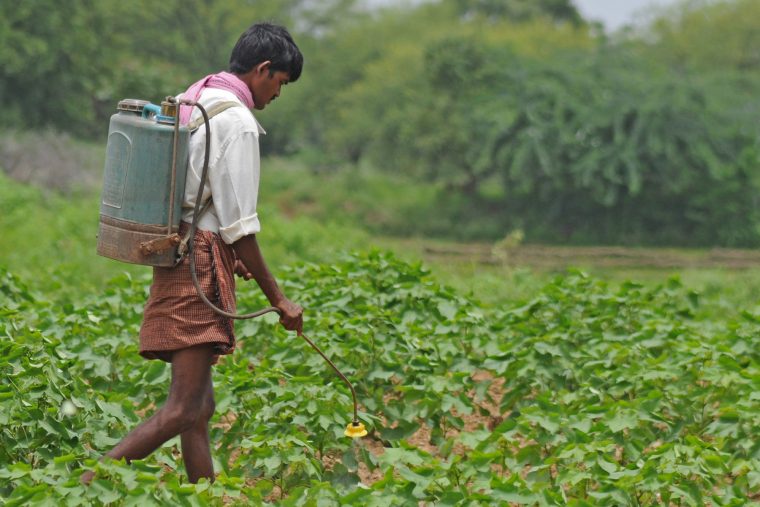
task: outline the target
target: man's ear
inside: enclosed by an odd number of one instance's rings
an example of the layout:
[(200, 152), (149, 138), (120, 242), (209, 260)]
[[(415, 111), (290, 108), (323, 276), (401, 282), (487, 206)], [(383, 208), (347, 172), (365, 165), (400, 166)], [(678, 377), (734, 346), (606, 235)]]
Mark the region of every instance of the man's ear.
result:
[(265, 74), (263, 73), (269, 74), (271, 67), (271, 63), (273, 63), (269, 60), (267, 60), (260, 63), (255, 67), (256, 71), (256, 73), (260, 75)]

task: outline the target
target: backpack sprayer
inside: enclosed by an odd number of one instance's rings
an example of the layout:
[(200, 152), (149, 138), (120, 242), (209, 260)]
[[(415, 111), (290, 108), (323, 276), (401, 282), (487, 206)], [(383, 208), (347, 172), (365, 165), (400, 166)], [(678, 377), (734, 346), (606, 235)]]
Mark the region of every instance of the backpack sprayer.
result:
[[(117, 111), (110, 119), (101, 203), (97, 253), (102, 256), (129, 263), (161, 267), (173, 267), (189, 255), (191, 278), (198, 294), (205, 304), (218, 314), (231, 319), (250, 319), (269, 313), (281, 313), (277, 307), (269, 307), (247, 314), (233, 314), (220, 309), (209, 300), (201, 289), (196, 272), (194, 249), (194, 237), (199, 219), (211, 204), (210, 200), (200, 205), (207, 176), (210, 151), (210, 118), (230, 107), (241, 106), (236, 102), (222, 102), (207, 110), (195, 101), (168, 97), (159, 106), (143, 100), (127, 99), (118, 102)], [(179, 229), (189, 153), (190, 135), (203, 124), (207, 132), (203, 167), (191, 227), (184, 237), (180, 237)], [(350, 389), (353, 401), (353, 420), (346, 428), (345, 435), (355, 438), (367, 435), (367, 431), (358, 418), (358, 403), (353, 385), (328, 357), (305, 334), (298, 332), (300, 336), (326, 361)], [(183, 127), (179, 123), (179, 104), (198, 107), (203, 117)]]

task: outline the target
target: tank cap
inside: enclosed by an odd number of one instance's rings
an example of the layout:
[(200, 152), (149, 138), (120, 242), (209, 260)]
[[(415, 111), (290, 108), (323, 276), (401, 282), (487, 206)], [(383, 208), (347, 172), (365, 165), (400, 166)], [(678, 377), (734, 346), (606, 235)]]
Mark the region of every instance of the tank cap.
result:
[(145, 105), (149, 104), (150, 102), (146, 100), (134, 99), (124, 99), (119, 102), (117, 106), (117, 110), (122, 111), (134, 112), (140, 114), (141, 114)]

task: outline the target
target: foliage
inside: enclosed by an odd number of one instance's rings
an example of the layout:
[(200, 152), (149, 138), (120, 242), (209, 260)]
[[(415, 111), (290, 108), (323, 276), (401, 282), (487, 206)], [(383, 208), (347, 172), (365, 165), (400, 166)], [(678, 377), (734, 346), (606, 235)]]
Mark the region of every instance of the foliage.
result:
[(35, 0), (18, 7), (7, 2), (0, 7), (0, 97), (6, 105), (0, 126), (18, 128), (50, 127), (101, 140), (116, 101), (129, 96), (157, 101), (184, 88), (198, 77), (225, 68), (231, 46), (250, 21), (265, 19), (288, 24), (305, 55), (305, 71), (300, 81), (284, 89), (283, 99), (257, 115), (270, 133), (262, 140), (264, 153), (294, 157), (320, 172), (373, 170), (409, 176), (437, 193), (418, 214), (430, 220), (391, 223), (388, 231), (495, 241), (513, 229), (524, 229), (526, 241), (755, 247), (760, 244), (758, 112), (757, 2), (751, 0), (687, 1), (653, 16), (646, 24), (608, 37), (582, 21), (572, 3), (565, 0), (441, 0), (370, 9), (353, 0), (260, 2), (242, 0), (131, 2), (73, 0), (64, 7), (48, 0)]
[[(679, 75), (653, 70), (645, 80), (624, 52), (600, 52), (593, 60), (569, 55), (548, 65), (516, 61), (502, 80), (512, 92), (480, 100), (473, 110), (471, 131), (482, 133), (472, 135), (468, 188), (500, 181), (503, 192), (479, 199), (503, 210), (505, 229), (522, 227), (535, 239), (591, 243), (605, 240), (617, 243), (748, 246), (758, 244), (757, 172), (759, 162), (754, 121), (741, 110), (752, 97), (737, 94), (730, 76), (685, 80)], [(507, 118), (493, 111), (506, 109), (514, 112)]]
[(53, 1), (37, 0), (19, 5), (3, 2), (0, 7), (0, 65), (3, 69), (3, 76), (0, 80), (0, 99), (8, 105), (3, 114), (3, 125), (16, 127), (49, 125), (52, 119), (59, 127), (71, 123), (74, 132), (83, 133), (77, 128), (95, 120), (93, 104), (109, 72), (109, 63), (113, 58), (113, 47), (103, 45), (101, 41), (109, 39), (108, 23), (109, 8), (117, 3), (78, 1), (71, 2), (64, 7)]
[(481, 15), (491, 19), (505, 18), (518, 21), (523, 21), (537, 17), (545, 16), (555, 21), (567, 21), (578, 24), (582, 23), (582, 18), (574, 5), (568, 0), (462, 0), (448, 0), (456, 6), (461, 16)]
[[(130, 465), (93, 461), (165, 397), (168, 370), (163, 363), (144, 361), (136, 354), (136, 335), (148, 280), (120, 276), (102, 293), (60, 307), (30, 292), (22, 281), (4, 270), (0, 276), (2, 374), (10, 380), (0, 391), (1, 494), (6, 505), (165, 502), (187, 505), (270, 502), (286, 505), (381, 505), (425, 502), (447, 505), (492, 505), (496, 503), (572, 505), (747, 505), (760, 485), (760, 448), (754, 436), (760, 429), (757, 395), (760, 365), (757, 347), (760, 319), (752, 312), (712, 322), (697, 320), (700, 298), (674, 280), (651, 290), (630, 282), (615, 290), (577, 271), (555, 279), (526, 304), (484, 312), (478, 303), (437, 284), (422, 266), (401, 262), (388, 254), (373, 252), (348, 257), (331, 265), (304, 264), (285, 275), (284, 287), (308, 308), (307, 332), (355, 383), (370, 437), (351, 443), (341, 436), (350, 414), (350, 394), (316, 354), (268, 319), (240, 324), (241, 347), (216, 367), (217, 410), (212, 433), (219, 476), (216, 483), (184, 484), (176, 442), (171, 442), (147, 460)], [(241, 307), (255, 307), (263, 301), (249, 286), (241, 290)], [(92, 467), (99, 475), (91, 488), (79, 486), (78, 475)]]
[[(0, 264), (27, 279), (34, 290), (39, 290), (69, 300), (71, 290), (98, 291), (107, 280), (124, 272), (136, 277), (150, 271), (148, 267), (121, 263), (95, 255), (100, 197), (90, 189), (86, 191), (73, 191), (64, 195), (15, 182), (0, 172), (0, 229), (3, 233), (4, 241), (0, 242)], [(275, 266), (297, 261), (322, 261), (339, 251), (366, 243), (366, 233), (327, 216), (311, 218), (307, 216), (288, 217), (276, 210), (275, 195), (263, 189), (259, 213), (263, 222), (259, 238), (267, 258), (277, 260)], [(268, 188), (277, 188), (279, 176), (274, 172), (261, 178)]]
[(741, 0), (709, 2), (702, 0), (682, 0), (644, 27), (639, 28), (638, 32), (642, 39), (654, 41), (646, 50), (647, 56), (655, 58), (677, 68), (713, 72), (720, 70), (751, 72), (757, 73), (760, 69), (760, 38), (755, 21), (760, 14), (760, 5), (752, 0)]
[(328, 2), (320, 8), (311, 7), (306, 0), (292, 0), (270, 3), (230, 0), (209, 2), (197, 0), (174, 0), (157, 3), (143, 0), (133, 2), (74, 0), (65, 4), (48, 0), (32, 0), (19, 7), (5, 1), (0, 7), (0, 63), (4, 70), (0, 83), (0, 98), (8, 104), (0, 124), (7, 128), (31, 128), (52, 127), (90, 138), (104, 138), (108, 117), (114, 112), (116, 103), (126, 97), (141, 98), (158, 102), (166, 95), (178, 93), (203, 75), (226, 69), (230, 52), (239, 35), (256, 19), (289, 23), (295, 14), (305, 21), (318, 26), (320, 17), (340, 7), (349, 8), (352, 2), (343, 0)]
[[(650, 49), (641, 40), (591, 41), (587, 33), (570, 25), (557, 26), (540, 21), (519, 25), (476, 17), (463, 21), (440, 5), (421, 7), (403, 18), (390, 14), (327, 38), (331, 51), (314, 53), (320, 73), (305, 78), (272, 122), (277, 133), (269, 148), (301, 154), (307, 163), (327, 170), (347, 160), (387, 172), (404, 173), (434, 185), (441, 197), (433, 201), (437, 219), (415, 223), (423, 233), (470, 239), (494, 239), (515, 228), (525, 229), (528, 241), (590, 243), (753, 246), (760, 244), (757, 203), (759, 158), (756, 90), (758, 76), (736, 68), (725, 71), (676, 67), (666, 58), (668, 39), (662, 35)], [(359, 37), (387, 41), (382, 52), (362, 44)]]

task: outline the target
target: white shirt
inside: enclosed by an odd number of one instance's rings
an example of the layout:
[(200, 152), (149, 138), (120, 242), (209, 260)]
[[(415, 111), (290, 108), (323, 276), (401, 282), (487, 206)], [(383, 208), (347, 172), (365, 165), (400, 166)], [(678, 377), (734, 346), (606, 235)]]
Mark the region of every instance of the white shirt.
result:
[[(231, 244), (243, 237), (261, 231), (257, 211), (257, 205), (260, 171), (259, 135), (266, 133), (248, 108), (231, 92), (219, 89), (205, 88), (198, 101), (207, 110), (217, 102), (232, 101), (241, 103), (241, 107), (231, 107), (210, 119), (211, 140), (208, 172), (201, 203), (212, 197), (213, 203), (199, 221), (198, 229), (219, 233), (225, 243)], [(189, 159), (182, 210), (182, 220), (191, 224), (204, 161), (206, 134), (205, 123), (201, 125), (191, 136), (189, 147)], [(192, 111), (191, 120), (202, 117), (200, 110), (196, 107)]]

